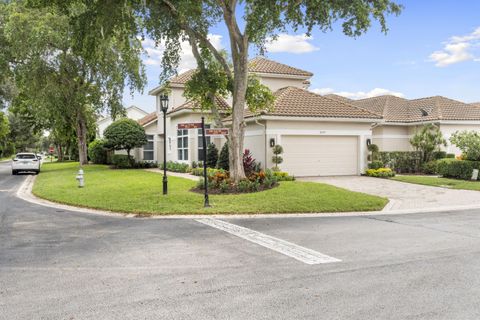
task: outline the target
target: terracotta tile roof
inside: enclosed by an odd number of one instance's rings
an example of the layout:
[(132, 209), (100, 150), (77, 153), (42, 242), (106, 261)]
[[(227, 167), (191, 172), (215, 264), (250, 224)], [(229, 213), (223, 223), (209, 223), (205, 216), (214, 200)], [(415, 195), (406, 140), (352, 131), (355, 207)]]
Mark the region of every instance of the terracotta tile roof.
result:
[(387, 121), (408, 121), (410, 117), (409, 116), (409, 101), (406, 99), (390, 95), (381, 96), (375, 97), (358, 100), (350, 100), (355, 105), (366, 109), (377, 114), (380, 114)]
[[(313, 76), (313, 73), (309, 72), (296, 68), (280, 63), (267, 59), (263, 57), (257, 57), (249, 61), (249, 72), (278, 74), (291, 75), (310, 77)], [(185, 72), (179, 74), (168, 81), (172, 84), (181, 85), (185, 85), (186, 82), (191, 79), (192, 75), (195, 73), (196, 69), (192, 69)]]
[(192, 69), (185, 72), (181, 73), (176, 76), (172, 77), (169, 81), (170, 84), (178, 84), (182, 85), (186, 84), (186, 82), (190, 80), (193, 75), (196, 71), (196, 69)]
[(292, 67), (288, 65), (273, 61), (260, 56), (249, 61), (248, 68), (249, 72), (260, 73), (280, 74), (310, 77), (313, 76), (313, 73), (307, 71)]
[(468, 104), (441, 96), (437, 96), (411, 100), (388, 95), (353, 101), (353, 104), (364, 108), (368, 110), (382, 115), (386, 122), (400, 122), (407, 123), (427, 121), (450, 120), (480, 120), (480, 106), (476, 106), (472, 104)]
[(345, 97), (335, 94), (326, 94), (328, 95), (323, 95), (326, 97), (330, 99), (331, 99), (346, 103), (350, 103), (350, 104), (355, 100), (353, 100), (349, 98)]
[[(301, 88), (293, 87), (286, 87), (278, 90), (274, 93), (276, 97), (274, 107), (272, 112), (266, 113), (263, 115), (276, 116), (307, 117), (334, 118), (348, 118), (371, 119), (380, 119), (381, 116), (368, 111), (362, 108), (336, 100), (328, 98)], [(245, 117), (252, 117), (255, 115), (247, 111)]]
[(471, 105), (475, 106), (480, 107), (480, 102), (475, 102), (477, 103), (471, 103)]
[(156, 112), (151, 112), (153, 113), (148, 114), (144, 117), (142, 118), (137, 121), (139, 124), (143, 126), (157, 119), (157, 115)]
[[(179, 106), (171, 110), (171, 111), (167, 113), (170, 114), (177, 112), (181, 110), (193, 110), (198, 109), (198, 107), (194, 100), (190, 100)], [(228, 113), (229, 112), (231, 108), (228, 104), (223, 98), (219, 97), (215, 97), (215, 101), (218, 107), (220, 112), (224, 113)]]

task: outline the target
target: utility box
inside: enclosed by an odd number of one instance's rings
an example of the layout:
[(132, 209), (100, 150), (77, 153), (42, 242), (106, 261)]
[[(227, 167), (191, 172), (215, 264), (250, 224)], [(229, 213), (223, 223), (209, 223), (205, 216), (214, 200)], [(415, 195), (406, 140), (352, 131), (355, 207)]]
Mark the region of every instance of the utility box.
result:
[(471, 181), (472, 180), (478, 180), (479, 172), (479, 170), (478, 169), (474, 169), (472, 173)]

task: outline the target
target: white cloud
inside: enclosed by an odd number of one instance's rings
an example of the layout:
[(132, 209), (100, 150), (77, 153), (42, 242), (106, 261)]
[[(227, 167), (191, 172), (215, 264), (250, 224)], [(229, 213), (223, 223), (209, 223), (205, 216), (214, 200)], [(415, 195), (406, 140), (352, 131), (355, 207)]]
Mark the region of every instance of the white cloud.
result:
[(269, 52), (276, 52), (274, 53), (282, 52), (295, 53), (297, 54), (310, 52), (319, 50), (319, 48), (314, 46), (310, 41), (314, 38), (305, 34), (297, 35), (281, 34), (275, 39), (269, 39), (266, 44), (266, 50)]
[(399, 97), (403, 97), (406, 96), (402, 93), (382, 88), (375, 88), (369, 91), (348, 92), (346, 91), (337, 91), (331, 88), (318, 88), (314, 89), (311, 89), (312, 92), (323, 95), (330, 94), (335, 94), (352, 99), (361, 99), (374, 97), (384, 95), (391, 95)]
[[(142, 40), (142, 45), (146, 52), (146, 56), (144, 57), (143, 62), (147, 65), (152, 66), (156, 66), (160, 67), (162, 58), (165, 48), (164, 43), (155, 44), (154, 40), (146, 38), (148, 39)], [(181, 43), (181, 49), (180, 56), (181, 58), (178, 70), (179, 73), (192, 69), (196, 68), (196, 61), (191, 50), (191, 46), (186, 40)], [(210, 34), (208, 37), (212, 43), (215, 48), (219, 49), (223, 48), (221, 40), (222, 40), (222, 35)]]
[(479, 59), (473, 52), (480, 44), (480, 26), (475, 31), (469, 34), (462, 36), (455, 36), (451, 37), (448, 41), (444, 43), (444, 49), (433, 52), (429, 57), (431, 59), (429, 60), (435, 62), (436, 67), (444, 67), (453, 64), (459, 63), (465, 61), (478, 61)]

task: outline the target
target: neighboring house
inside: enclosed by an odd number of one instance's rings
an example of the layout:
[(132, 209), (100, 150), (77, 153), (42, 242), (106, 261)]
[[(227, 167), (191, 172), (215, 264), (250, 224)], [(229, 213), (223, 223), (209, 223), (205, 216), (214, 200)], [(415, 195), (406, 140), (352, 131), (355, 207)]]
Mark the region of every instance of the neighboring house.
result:
[[(139, 121), (138, 120), (144, 117), (148, 114), (147, 112), (135, 106), (131, 106), (125, 109), (126, 115), (126, 117), (135, 120)], [(101, 117), (101, 118), (97, 120), (96, 125), (97, 123), (97, 137), (99, 138), (103, 138), (103, 133), (106, 128), (113, 122), (112, 118), (109, 116), (105, 117)]]
[[(249, 61), (249, 73), (255, 75), (274, 92), (276, 98), (273, 112), (254, 115), (246, 111), (245, 148), (250, 149), (254, 157), (265, 167), (272, 167), (272, 145), (281, 144), (284, 149), (284, 162), (280, 165), (281, 169), (297, 176), (354, 175), (363, 173), (367, 165), (367, 139), (380, 146), (380, 150), (391, 151), (411, 150), (409, 139), (418, 127), (426, 123), (435, 123), (439, 125), (447, 138), (455, 131), (472, 129), (480, 131), (480, 107), (441, 97), (409, 100), (391, 96), (384, 96), (360, 100), (353, 100), (335, 95), (318, 95), (307, 90), (313, 73), (260, 57)], [(196, 107), (194, 102), (186, 100), (183, 94), (186, 83), (191, 77), (195, 70), (190, 70), (171, 79), (167, 88), (160, 86), (150, 91), (150, 95), (156, 96), (157, 110), (139, 120), (146, 130), (150, 142), (144, 147), (136, 150), (135, 157), (140, 160), (163, 161), (163, 115), (160, 111), (160, 96), (165, 93), (169, 95), (169, 109), (166, 120), (167, 132), (167, 160), (188, 163), (202, 161), (203, 146), (199, 130), (177, 130), (178, 123), (199, 122), (202, 116), (206, 117), (208, 123), (212, 123), (208, 113), (204, 114)], [(229, 111), (231, 100), (218, 98), (216, 103), (221, 111)], [(209, 137), (207, 143), (214, 142), (219, 149), (225, 141), (225, 137)], [(449, 146), (446, 151), (459, 153), (454, 146)]]
[[(455, 100), (440, 96), (429, 97), (425, 98), (408, 100), (403, 98), (387, 95), (377, 97), (359, 100), (348, 100), (352, 104), (358, 106), (382, 116), (383, 121), (374, 124), (372, 130), (372, 142), (378, 145), (381, 151), (408, 151), (413, 150), (409, 140), (422, 125), (429, 123), (434, 123), (439, 127), (444, 136), (447, 141), (448, 145), (444, 150), (449, 153), (460, 154), (460, 150), (456, 146), (451, 144), (449, 140), (452, 134), (457, 131), (470, 130), (480, 131), (480, 105), (468, 104)], [(329, 95), (341, 101), (345, 101), (344, 97)]]

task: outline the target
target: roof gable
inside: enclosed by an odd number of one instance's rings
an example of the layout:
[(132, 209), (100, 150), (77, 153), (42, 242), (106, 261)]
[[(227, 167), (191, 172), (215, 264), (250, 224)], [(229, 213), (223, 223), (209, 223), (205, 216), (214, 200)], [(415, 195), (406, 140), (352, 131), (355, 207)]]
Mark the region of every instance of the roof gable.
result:
[(313, 76), (313, 73), (303, 70), (284, 64), (268, 59), (264, 57), (259, 56), (249, 61), (248, 66), (248, 71), (254, 73), (263, 73), (283, 75), (310, 77)]

